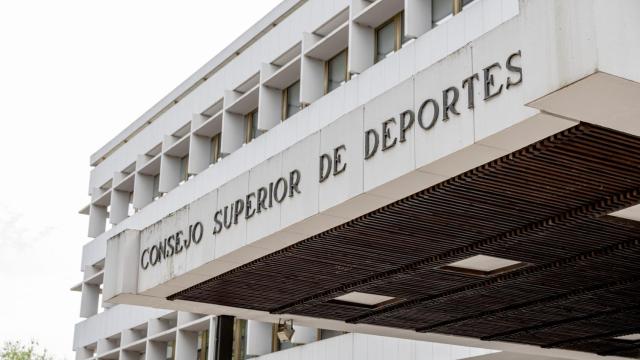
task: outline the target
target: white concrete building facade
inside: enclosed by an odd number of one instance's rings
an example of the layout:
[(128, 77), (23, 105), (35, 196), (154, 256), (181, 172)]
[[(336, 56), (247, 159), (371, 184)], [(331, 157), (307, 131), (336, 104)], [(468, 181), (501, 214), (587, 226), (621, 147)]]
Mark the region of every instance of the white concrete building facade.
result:
[[(640, 2), (632, 0), (285, 0), (182, 84), (91, 156), (90, 203), (80, 211), (89, 217), (89, 242), (84, 246), (81, 265), (83, 280), (72, 289), (81, 292), (81, 321), (76, 326), (73, 346), (78, 359), (460, 359), (474, 356), (581, 359), (640, 356), (635, 300), (640, 299), (638, 238), (640, 214), (640, 55)], [(295, 332), (289, 342), (277, 339), (278, 325), (292, 322)]]

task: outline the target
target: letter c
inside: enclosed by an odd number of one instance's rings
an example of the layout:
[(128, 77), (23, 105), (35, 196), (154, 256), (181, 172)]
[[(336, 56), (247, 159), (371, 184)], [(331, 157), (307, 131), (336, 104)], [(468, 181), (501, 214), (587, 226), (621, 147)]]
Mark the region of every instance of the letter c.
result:
[(149, 249), (147, 248), (142, 252), (141, 259), (141, 266), (143, 270), (146, 270), (149, 266), (149, 261), (148, 258), (146, 264), (145, 262), (145, 254), (149, 255)]

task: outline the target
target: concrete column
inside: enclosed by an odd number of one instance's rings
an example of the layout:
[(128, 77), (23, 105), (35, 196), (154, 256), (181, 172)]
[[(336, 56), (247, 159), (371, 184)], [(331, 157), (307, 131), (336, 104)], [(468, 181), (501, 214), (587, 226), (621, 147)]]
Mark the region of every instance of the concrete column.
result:
[[(244, 116), (239, 114), (232, 113), (228, 111), (224, 111), (222, 121), (221, 150), (222, 154), (227, 155), (241, 147), (244, 142)], [(225, 91), (224, 104), (227, 106), (237, 100), (240, 95), (234, 91)]]
[[(282, 119), (282, 90), (269, 87), (264, 85), (260, 85), (259, 91), (258, 112), (259, 110), (258, 123), (258, 129), (261, 131), (267, 131), (280, 123)], [(279, 68), (271, 64), (261, 63), (260, 80), (261, 84), (279, 69)]]
[(211, 318), (209, 322), (209, 346), (207, 355), (207, 359), (212, 360), (216, 360), (214, 356), (215, 356), (216, 350), (216, 335), (217, 319), (215, 318)]
[(272, 350), (272, 333), (273, 325), (274, 324), (251, 320), (247, 320), (247, 335), (246, 348), (248, 356), (257, 356), (269, 354)]
[(153, 176), (144, 174), (136, 173), (134, 182), (133, 205), (136, 209), (140, 209), (144, 207), (153, 201), (153, 185), (154, 180)]
[(374, 64), (374, 45), (375, 37), (374, 30), (368, 27), (363, 26), (353, 21), (353, 18), (372, 3), (365, 0), (352, 0), (350, 10), (349, 43), (348, 66), (350, 73), (355, 74), (361, 73)]
[(87, 318), (97, 314), (100, 298), (100, 289), (98, 285), (88, 284), (84, 283), (82, 286), (81, 302), (80, 311), (80, 317)]
[(166, 360), (166, 343), (162, 342), (151, 341), (147, 341), (146, 347), (145, 360)]
[(180, 330), (178, 330), (176, 338), (176, 359), (197, 359), (197, 348), (198, 334), (195, 332)]
[(191, 174), (198, 174), (204, 170), (207, 169), (211, 161), (211, 138), (194, 134), (191, 134), (189, 156), (188, 172)]
[(180, 159), (176, 157), (165, 155), (163, 154), (161, 157), (160, 175), (159, 186), (159, 192), (165, 193), (170, 191), (177, 187), (180, 181)]
[(111, 194), (110, 217), (110, 223), (115, 225), (119, 223), (128, 217), (129, 202), (131, 198), (131, 193), (129, 192), (117, 190), (114, 189)]
[(136, 230), (125, 230), (125, 231), (111, 238), (107, 242), (107, 247), (105, 265), (103, 293), (103, 298), (107, 301), (116, 296), (123, 294), (137, 294), (138, 278), (139, 255), (140, 232)]
[(89, 225), (88, 236), (94, 238), (101, 234), (105, 231), (106, 227), (106, 222), (108, 213), (107, 211), (107, 207), (95, 205), (90, 205), (89, 216)]
[(404, 22), (405, 36), (409, 38), (416, 38), (429, 31), (432, 27), (432, 0), (405, 0), (404, 9), (405, 7)]
[(323, 61), (322, 61), (305, 56), (303, 54), (322, 38), (318, 36), (310, 33), (303, 33), (301, 66), (300, 99), (301, 103), (309, 105), (324, 95), (324, 74), (325, 70)]

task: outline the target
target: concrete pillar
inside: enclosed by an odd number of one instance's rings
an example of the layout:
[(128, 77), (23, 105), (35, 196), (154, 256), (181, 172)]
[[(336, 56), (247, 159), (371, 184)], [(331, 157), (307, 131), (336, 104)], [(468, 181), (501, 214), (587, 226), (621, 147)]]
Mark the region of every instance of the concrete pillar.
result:
[(133, 205), (136, 209), (140, 209), (144, 207), (153, 201), (154, 176), (138, 173), (136, 173), (134, 182)]
[(323, 61), (304, 56), (304, 53), (319, 41), (322, 37), (309, 33), (303, 33), (301, 66), (300, 99), (301, 103), (306, 104), (311, 104), (324, 95), (324, 74), (325, 70)]
[(247, 333), (246, 348), (248, 356), (257, 356), (269, 354), (272, 350), (272, 336), (273, 324), (269, 323), (251, 320), (247, 320)]
[(404, 9), (405, 7), (404, 22), (405, 36), (409, 38), (416, 38), (429, 31), (432, 27), (432, 0), (405, 0)]
[(207, 169), (211, 161), (211, 138), (194, 134), (191, 134), (189, 156), (189, 163), (188, 172), (191, 174), (198, 174), (204, 170)]
[(166, 343), (162, 342), (151, 341), (147, 341), (145, 357), (145, 360), (166, 360), (166, 347), (167, 347)]
[(197, 349), (198, 333), (190, 331), (178, 330), (176, 338), (176, 359), (197, 359)]
[(83, 283), (82, 287), (81, 300), (80, 313), (80, 317), (87, 318), (97, 314), (100, 298), (100, 287), (97, 285)]
[(91, 204), (89, 212), (89, 225), (88, 236), (94, 238), (98, 236), (104, 232), (106, 228), (106, 222), (108, 213), (107, 208), (108, 207), (95, 205)]
[(119, 223), (128, 217), (128, 212), (129, 204), (131, 197), (131, 193), (129, 192), (117, 190), (114, 189), (111, 194), (110, 217), (110, 223), (115, 225)]
[(160, 192), (165, 193), (170, 191), (177, 187), (180, 181), (180, 158), (175, 157), (162, 154), (161, 159), (159, 188)]
[[(239, 114), (232, 113), (228, 111), (224, 111), (222, 121), (221, 153), (225, 155), (229, 154), (241, 147), (244, 142), (244, 116)], [(225, 106), (235, 101), (238, 97), (237, 93), (233, 91), (227, 91), (225, 94), (225, 101), (224, 99)]]
[(279, 67), (266, 63), (261, 64), (259, 96), (258, 107), (259, 114), (258, 121), (258, 129), (262, 131), (267, 131), (280, 123), (282, 119), (282, 90), (269, 87), (261, 84), (272, 75), (279, 70)]
[(350, 8), (349, 44), (348, 67), (350, 73), (355, 74), (361, 73), (374, 64), (374, 47), (375, 35), (373, 29), (356, 23), (353, 18), (369, 5), (372, 3), (365, 0), (352, 0)]
[(137, 294), (138, 278), (140, 232), (136, 230), (125, 230), (107, 241), (103, 287), (103, 297), (106, 301), (120, 294)]

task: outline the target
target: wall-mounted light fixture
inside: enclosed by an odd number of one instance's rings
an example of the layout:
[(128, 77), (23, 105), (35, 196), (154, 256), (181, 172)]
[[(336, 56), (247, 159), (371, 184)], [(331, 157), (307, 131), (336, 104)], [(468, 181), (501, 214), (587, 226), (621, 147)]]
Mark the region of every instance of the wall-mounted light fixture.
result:
[(282, 342), (290, 342), (292, 338), (295, 331), (293, 328), (293, 321), (292, 319), (288, 320), (284, 320), (280, 319), (278, 325), (277, 331), (277, 335), (278, 339)]

